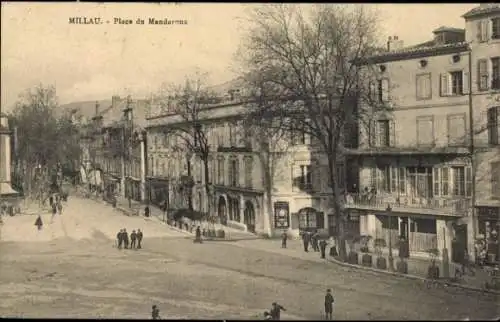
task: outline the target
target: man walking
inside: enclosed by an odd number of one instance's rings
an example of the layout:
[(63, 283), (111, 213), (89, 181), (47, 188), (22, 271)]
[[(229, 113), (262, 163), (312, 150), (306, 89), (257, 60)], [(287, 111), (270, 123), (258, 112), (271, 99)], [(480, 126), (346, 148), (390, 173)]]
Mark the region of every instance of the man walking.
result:
[(52, 203), (52, 207), (51, 205), (52, 210), (51, 223), (53, 223), (55, 215), (57, 214), (57, 207), (56, 203)]
[(122, 248), (123, 238), (123, 231), (121, 228), (120, 230), (117, 234), (117, 244), (118, 249), (121, 249)]
[(306, 252), (308, 252), (309, 243), (310, 239), (310, 236), (308, 232), (303, 232), (302, 236), (304, 248), (305, 253)]
[(334, 299), (331, 293), (331, 289), (327, 289), (327, 292), (326, 292), (324, 304), (325, 308), (325, 319), (328, 320), (332, 320), (332, 316)]
[(134, 229), (130, 235), (130, 237), (131, 243), (130, 248), (133, 249), (136, 247), (136, 240), (137, 236), (135, 231)]
[(325, 259), (327, 243), (326, 240), (322, 239), (319, 243), (320, 250), (321, 254), (321, 258), (324, 259)]
[(152, 319), (155, 320), (161, 319), (160, 318), (159, 310), (156, 305), (153, 305), (152, 308)]
[(280, 316), (281, 310), (286, 311), (286, 309), (282, 306), (274, 302), (272, 305), (271, 312), (270, 312), (272, 320), (280, 320)]
[(143, 234), (139, 228), (136, 235), (138, 244), (137, 245), (137, 249), (141, 249), (142, 247), (141, 248), (141, 243), (143, 236)]
[(281, 247), (283, 248), (287, 248), (287, 239), (288, 237), (286, 232), (285, 230), (282, 234), (282, 243)]
[(123, 233), (124, 245), (125, 249), (128, 249), (129, 243), (129, 237), (127, 232), (125, 228), (123, 229)]

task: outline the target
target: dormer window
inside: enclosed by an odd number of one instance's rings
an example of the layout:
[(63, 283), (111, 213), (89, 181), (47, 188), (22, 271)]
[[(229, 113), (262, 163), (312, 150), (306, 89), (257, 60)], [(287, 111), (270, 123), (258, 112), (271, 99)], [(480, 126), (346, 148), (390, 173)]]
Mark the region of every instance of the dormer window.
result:
[(385, 65), (381, 65), (379, 66), (380, 72), (384, 73), (386, 70), (386, 66)]
[(452, 62), (454, 63), (458, 63), (460, 60), (460, 55), (453, 55), (452, 58)]
[(428, 62), (426, 61), (428, 60), (421, 60), (420, 59), (419, 64), (421, 68), (425, 68), (426, 67)]

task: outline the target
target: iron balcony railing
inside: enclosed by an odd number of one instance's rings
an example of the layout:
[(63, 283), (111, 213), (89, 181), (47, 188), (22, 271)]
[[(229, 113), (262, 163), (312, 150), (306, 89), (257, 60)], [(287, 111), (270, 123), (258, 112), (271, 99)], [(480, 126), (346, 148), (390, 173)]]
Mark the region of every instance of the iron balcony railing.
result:
[(378, 210), (386, 210), (389, 205), (394, 212), (409, 212), (429, 214), (439, 214), (455, 216), (463, 216), (468, 214), (471, 207), (471, 199), (469, 198), (456, 196), (447, 198), (441, 197), (430, 198), (411, 196), (396, 196), (389, 194), (347, 194), (345, 198), (345, 208), (355, 209)]

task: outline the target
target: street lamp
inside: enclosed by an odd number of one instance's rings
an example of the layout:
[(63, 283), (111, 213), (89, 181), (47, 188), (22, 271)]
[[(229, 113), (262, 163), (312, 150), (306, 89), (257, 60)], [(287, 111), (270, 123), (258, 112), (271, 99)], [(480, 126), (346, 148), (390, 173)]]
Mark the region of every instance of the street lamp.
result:
[(392, 271), (394, 271), (394, 260), (392, 250), (392, 209), (389, 203), (386, 209), (386, 210), (389, 220), (389, 255), (388, 259), (389, 263), (389, 269)]

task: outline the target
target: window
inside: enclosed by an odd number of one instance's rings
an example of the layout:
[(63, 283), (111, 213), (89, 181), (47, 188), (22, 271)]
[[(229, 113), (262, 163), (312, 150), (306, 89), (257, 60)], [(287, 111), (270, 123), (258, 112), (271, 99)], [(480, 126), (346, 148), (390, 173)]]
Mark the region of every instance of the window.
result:
[(224, 158), (220, 157), (217, 161), (218, 161), (217, 170), (217, 176), (218, 180), (217, 181), (219, 185), (224, 185)]
[(440, 85), (441, 89), (441, 96), (460, 95), (467, 94), (469, 91), (468, 73), (463, 71), (454, 71), (449, 73), (441, 74), (441, 81)]
[(305, 229), (310, 228), (317, 228), (317, 218), (316, 213), (312, 212), (306, 212), (308, 213), (303, 213), (299, 214), (299, 228)]
[(491, 195), (493, 199), (500, 199), (500, 162), (493, 162), (490, 164), (491, 170)]
[(429, 99), (432, 97), (431, 84), (431, 75), (432, 74), (429, 73), (425, 74), (417, 75), (416, 84), (416, 95), (417, 99)]
[(252, 178), (253, 158), (249, 156), (250, 157), (246, 157), (244, 161), (245, 173), (245, 187), (250, 188), (252, 188)]
[(433, 121), (434, 121), (432, 116), (425, 116), (421, 117), (417, 117), (417, 144), (421, 146), (429, 146), (434, 144), (434, 130), (433, 125), (434, 125)]
[(465, 114), (457, 114), (455, 115), (449, 115), (447, 124), (448, 128), (448, 145), (453, 146), (461, 146), (465, 144), (466, 132), (465, 118)]
[(236, 134), (237, 128), (235, 123), (228, 123), (229, 131), (229, 143), (231, 147), (235, 147), (236, 145)]
[(204, 163), (202, 159), (200, 158), (199, 157), (198, 168), (198, 180), (196, 180), (200, 183), (204, 181), (203, 177), (204, 169)]
[(312, 177), (311, 166), (309, 165), (299, 165), (297, 168), (297, 172), (295, 177), (294, 180), (296, 183), (296, 185), (299, 189), (304, 190), (308, 190), (312, 188)]
[(495, 39), (500, 39), (500, 18), (494, 18), (491, 20), (492, 28), (492, 38)]
[(458, 196), (464, 196), (465, 194), (465, 168), (463, 167), (452, 167), (453, 179), (453, 195)]
[(377, 101), (380, 103), (388, 102), (389, 100), (389, 80), (384, 78), (377, 81)]
[(398, 175), (399, 183), (398, 181), (399, 187), (399, 191), (401, 194), (405, 194), (406, 192), (406, 168), (399, 168), (398, 171), (399, 172)]
[(378, 123), (378, 131), (379, 145), (385, 147), (391, 146), (390, 145), (390, 137), (389, 120), (379, 120)]
[(229, 183), (230, 181), (231, 186), (235, 186), (233, 187), (239, 186), (239, 166), (238, 159), (234, 158), (230, 160)]
[(399, 188), (399, 193), (406, 194), (406, 174), (405, 168), (401, 168), (388, 166), (383, 166), (381, 167), (372, 168), (371, 176), (370, 181), (370, 187), (372, 187), (379, 191), (387, 193), (397, 193)]
[(455, 95), (459, 95), (463, 93), (463, 75), (462, 71), (456, 71), (458, 72), (454, 72), (450, 73), (451, 77), (451, 94)]
[(488, 140), (489, 144), (494, 145), (498, 145), (500, 140), (499, 138), (500, 134), (500, 106), (496, 106), (498, 107), (493, 107), (488, 109), (487, 112), (487, 118), (488, 136)]
[(483, 91), (488, 90), (488, 76), (489, 78), (488, 71), (488, 60), (486, 59), (481, 59), (479, 60), (478, 61), (478, 89), (479, 91)]
[(479, 42), (484, 42), (488, 40), (488, 20), (481, 20), (477, 22), (477, 38)]
[(500, 57), (496, 57), (491, 59), (492, 69), (492, 75), (491, 88), (494, 89), (500, 89)]

